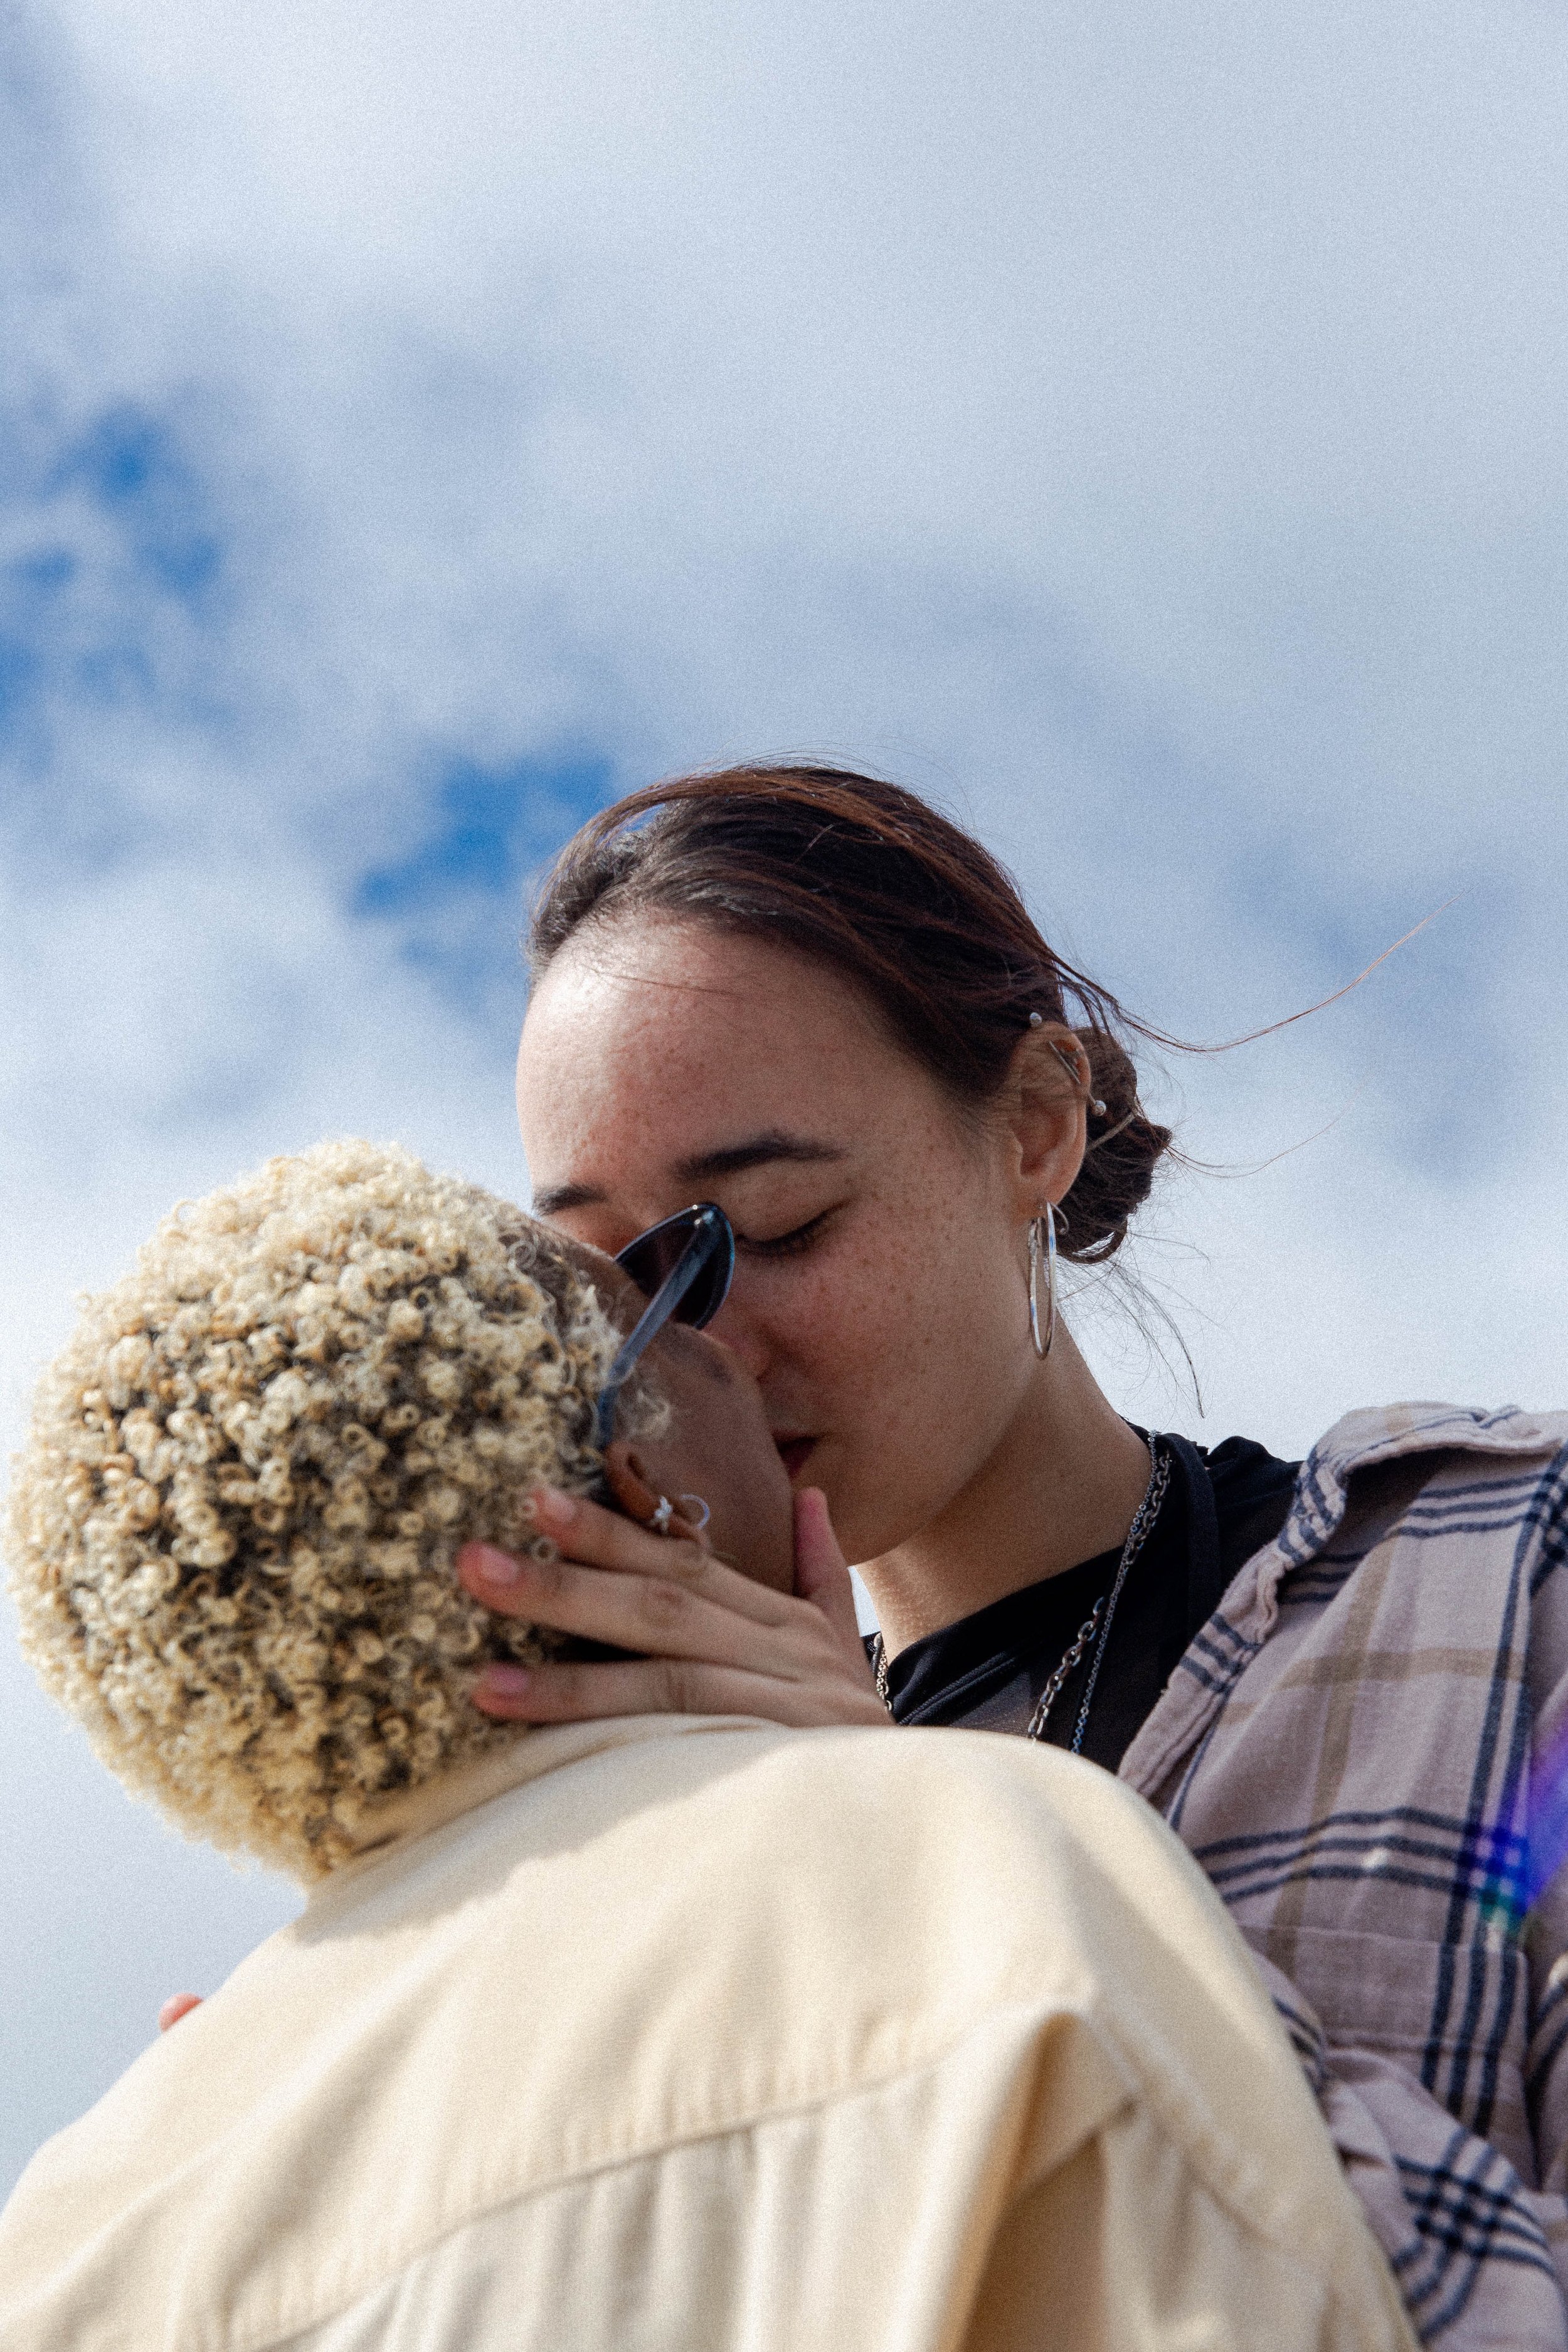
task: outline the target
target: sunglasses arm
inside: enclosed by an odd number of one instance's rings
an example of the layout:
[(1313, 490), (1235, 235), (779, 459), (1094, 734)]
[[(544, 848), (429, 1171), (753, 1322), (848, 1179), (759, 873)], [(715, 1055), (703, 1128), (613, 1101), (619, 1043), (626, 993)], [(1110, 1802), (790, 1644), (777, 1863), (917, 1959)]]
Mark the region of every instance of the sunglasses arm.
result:
[(703, 1253), (694, 1248), (688, 1251), (685, 1260), (676, 1266), (622, 1344), (612, 1361), (597, 1402), (595, 1440), (601, 1452), (612, 1440), (619, 1392), (642, 1353), (668, 1322), (705, 1266)]

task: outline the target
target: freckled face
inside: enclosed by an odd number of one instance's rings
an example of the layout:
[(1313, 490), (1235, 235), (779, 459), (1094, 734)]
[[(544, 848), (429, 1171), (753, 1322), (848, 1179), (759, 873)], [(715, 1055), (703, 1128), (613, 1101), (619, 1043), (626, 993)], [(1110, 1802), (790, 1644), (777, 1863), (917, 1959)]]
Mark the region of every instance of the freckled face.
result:
[(775, 1444), (794, 1481), (823, 1486), (849, 1557), (868, 1559), (916, 1534), (960, 1495), (993, 1454), (1021, 1401), (1032, 1369), (1024, 1308), (1023, 1258), (1004, 1140), (962, 1127), (935, 1083), (888, 1034), (860, 992), (837, 974), (788, 950), (682, 922), (629, 920), (577, 935), (533, 993), (517, 1066), (520, 1119), (539, 1214), (611, 1255), (651, 1223), (700, 1198), (718, 1201), (735, 1225), (739, 1257), (730, 1297), (710, 1330), (758, 1381)]

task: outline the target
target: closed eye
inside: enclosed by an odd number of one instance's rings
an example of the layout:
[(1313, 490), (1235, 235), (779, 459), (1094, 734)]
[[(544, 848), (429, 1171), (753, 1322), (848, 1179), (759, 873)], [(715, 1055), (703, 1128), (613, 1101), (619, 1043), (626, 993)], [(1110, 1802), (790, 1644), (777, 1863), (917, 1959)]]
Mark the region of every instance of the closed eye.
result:
[(737, 1249), (750, 1255), (768, 1258), (791, 1256), (810, 1250), (837, 1209), (831, 1206), (802, 1224), (778, 1236), (763, 1239), (736, 1234)]

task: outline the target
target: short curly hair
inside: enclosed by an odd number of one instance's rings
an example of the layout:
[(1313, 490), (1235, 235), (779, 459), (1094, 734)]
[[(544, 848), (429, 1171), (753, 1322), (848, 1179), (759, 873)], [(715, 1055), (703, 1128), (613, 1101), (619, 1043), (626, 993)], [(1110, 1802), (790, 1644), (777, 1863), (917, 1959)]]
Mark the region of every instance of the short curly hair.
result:
[(495, 1619), (465, 1593), (452, 1570), (458, 1547), (478, 1537), (516, 1550), (535, 1540), (522, 1507), (538, 1480), (585, 1492), (600, 1475), (593, 1412), (617, 1338), (589, 1284), (549, 1234), (518, 1210), (462, 1180), (431, 1174), (405, 1150), (341, 1140), (286, 1158), (170, 1214), (121, 1283), (84, 1303), (75, 1335), (38, 1385), (29, 1441), (14, 1465), (7, 1547), (25, 1650), (44, 1685), (85, 1727), (102, 1759), (187, 1832), (311, 1881), (346, 1858), (367, 1804), (520, 1736), (468, 1704), (473, 1675), (489, 1656), (535, 1662), (562, 1646), (553, 1633)]

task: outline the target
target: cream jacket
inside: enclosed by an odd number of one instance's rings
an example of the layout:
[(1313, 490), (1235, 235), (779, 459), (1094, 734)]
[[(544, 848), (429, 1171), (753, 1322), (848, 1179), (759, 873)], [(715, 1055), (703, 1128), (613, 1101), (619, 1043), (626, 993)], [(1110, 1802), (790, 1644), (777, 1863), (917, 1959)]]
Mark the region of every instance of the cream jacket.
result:
[(1047, 1748), (963, 1731), (790, 1731), (731, 1719), (658, 1718), (550, 1729), (383, 1812), (376, 1844), (312, 1893), (299, 1921), (258, 1948), (205, 2007), (147, 2051), (97, 2107), (38, 2154), (0, 2220), (0, 2345), (11, 2352), (1092, 2352), (1110, 2347), (1410, 2352), (1409, 2326), (1276, 2013), (1221, 1903), (1164, 1823), (1113, 1778)]

